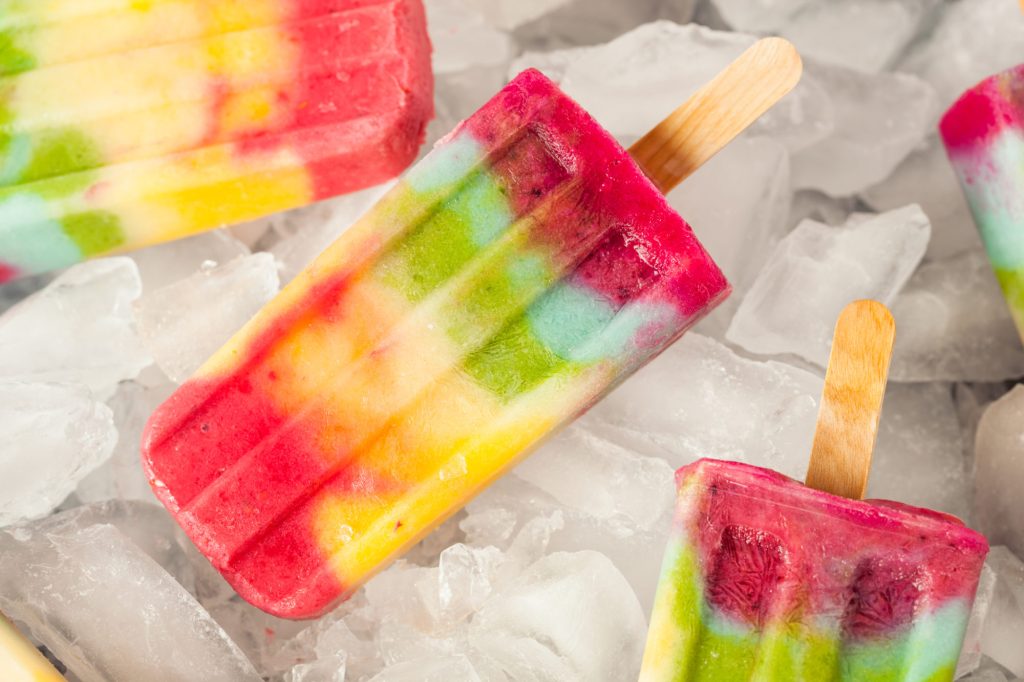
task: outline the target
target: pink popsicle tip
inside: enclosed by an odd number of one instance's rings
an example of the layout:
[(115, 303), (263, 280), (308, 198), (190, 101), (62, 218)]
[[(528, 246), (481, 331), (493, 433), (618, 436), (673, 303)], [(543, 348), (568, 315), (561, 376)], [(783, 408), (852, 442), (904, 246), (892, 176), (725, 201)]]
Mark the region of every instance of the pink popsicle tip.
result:
[(939, 130), (949, 150), (969, 150), (987, 145), (998, 132), (1009, 127), (1024, 127), (1024, 63), (985, 79), (967, 91), (953, 104), (940, 121)]
[(800, 482), (772, 470), (748, 464), (708, 458), (704, 458), (676, 470), (677, 488), (696, 474), (704, 474), (723, 483), (734, 483), (740, 488), (755, 482), (776, 488), (787, 497), (799, 499), (802, 504), (817, 506), (824, 512), (870, 528), (885, 528), (896, 529), (908, 526), (935, 529), (943, 526), (949, 537), (959, 547), (983, 554), (988, 552), (989, 544), (983, 535), (965, 526), (961, 520), (949, 514), (889, 500), (851, 500), (806, 487)]

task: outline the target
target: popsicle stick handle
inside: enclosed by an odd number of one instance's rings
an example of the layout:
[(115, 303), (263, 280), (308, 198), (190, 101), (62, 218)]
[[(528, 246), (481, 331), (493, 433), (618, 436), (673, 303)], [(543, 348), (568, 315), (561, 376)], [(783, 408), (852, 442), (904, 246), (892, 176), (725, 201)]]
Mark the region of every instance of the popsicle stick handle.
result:
[(759, 40), (713, 79), (630, 148), (630, 154), (659, 189), (666, 194), (708, 160), (795, 87), (802, 75), (802, 61), (794, 46), (784, 39), (773, 37)]
[(895, 336), (895, 322), (889, 310), (881, 303), (866, 300), (853, 302), (843, 310), (837, 323), (822, 398), (806, 481), (809, 487), (853, 499), (862, 499), (866, 491), (872, 455), (875, 443)]

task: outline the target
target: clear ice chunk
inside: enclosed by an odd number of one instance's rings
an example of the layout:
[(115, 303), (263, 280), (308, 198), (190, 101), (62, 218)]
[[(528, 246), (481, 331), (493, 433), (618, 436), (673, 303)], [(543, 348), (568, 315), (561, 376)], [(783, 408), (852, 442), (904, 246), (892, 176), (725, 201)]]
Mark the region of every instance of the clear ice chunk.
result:
[(156, 498), (142, 470), (140, 445), (145, 424), (153, 410), (171, 395), (176, 386), (153, 367), (151, 370), (163, 379), (154, 385), (147, 385), (138, 381), (127, 381), (120, 384), (115, 395), (106, 403), (113, 412), (114, 422), (118, 428), (117, 443), (110, 458), (100, 467), (84, 478), (76, 489), (76, 497), (83, 502), (97, 502), (109, 499), (138, 500), (156, 502)]
[(975, 494), (976, 519), (979, 528), (993, 544), (1005, 544), (1017, 556), (1024, 556), (1024, 506), (1021, 501), (1021, 492), (1024, 488), (1024, 391), (1024, 385), (1017, 385), (1007, 394), (990, 405), (985, 411), (979, 424), (975, 442)]
[[(528, 67), (538, 68), (557, 82), (611, 132), (627, 145), (639, 138), (682, 103), (754, 42), (753, 36), (716, 31), (694, 24), (682, 26), (669, 21), (657, 21), (637, 28), (603, 45), (544, 53), (528, 53), (514, 61), (509, 73), (514, 74)], [(824, 92), (814, 83), (800, 86), (752, 126), (751, 134), (771, 136), (791, 149), (806, 147), (825, 138), (832, 129), (833, 109)]]
[(938, 110), (935, 92), (929, 84), (912, 75), (897, 73), (868, 74), (837, 66), (821, 64), (808, 60), (805, 64), (804, 80), (810, 85), (816, 85), (828, 95), (834, 118), (834, 128), (827, 137), (795, 154), (793, 161), (794, 187), (820, 190), (834, 196), (845, 196), (862, 191), (886, 178), (931, 133)]
[(511, 680), (541, 679), (564, 680), (632, 679), (638, 674), (646, 627), (645, 618), (635, 594), (622, 575), (606, 557), (596, 552), (585, 551), (573, 553), (554, 553), (533, 564), (506, 589), (485, 604), (473, 619), (471, 641), (480, 652), (497, 662)]
[(1005, 0), (959, 0), (942, 4), (942, 12), (935, 27), (924, 34), (905, 59), (898, 66), (899, 70), (917, 74), (934, 86), (938, 93), (941, 110), (945, 110), (966, 90), (984, 78), (1020, 63), (1024, 55), (1024, 14), (1017, 3)]
[(890, 373), (893, 381), (1000, 381), (1024, 376), (1024, 350), (1007, 306), (984, 252), (970, 251), (946, 260), (926, 263), (919, 268), (891, 305), (898, 329)]
[(728, 278), (734, 289), (733, 296), (713, 312), (711, 318), (702, 324), (701, 330), (709, 334), (713, 328), (723, 333), (738, 301), (766, 260), (772, 249), (786, 233), (791, 198), (789, 156), (782, 144), (770, 139), (744, 137), (733, 142), (668, 195), (669, 202), (691, 225), (705, 247)]
[(116, 527), (103, 523), (82, 526), (66, 523), (58, 516), (28, 525), (9, 527), (0, 533), (0, 609), (27, 626), (34, 637), (49, 648), (82, 682), (105, 682), (109, 680), (160, 680), (164, 682), (257, 682), (261, 679), (245, 656), (194, 598), (166, 571)]
[(884, 400), (868, 489), (868, 497), (888, 499), (949, 513), (966, 521), (970, 519), (971, 485), (951, 385), (939, 383), (919, 384), (890, 384)]
[(250, 255), (250, 248), (234, 236), (230, 230), (222, 229), (202, 233), (178, 240), (152, 246), (132, 253), (130, 257), (137, 265), (140, 273), (144, 291), (148, 293), (181, 280), (197, 272), (204, 264), (208, 267), (225, 263), (241, 256)]
[(925, 258), (931, 260), (940, 260), (969, 251), (983, 251), (982, 243), (964, 196), (945, 151), (935, 134), (928, 138), (923, 148), (916, 149), (900, 164), (888, 178), (862, 192), (861, 197), (874, 210), (882, 212), (896, 209), (911, 203), (919, 203), (932, 225), (932, 236)]
[(889, 305), (914, 271), (925, 252), (930, 234), (930, 222), (918, 206), (913, 205), (866, 219), (852, 215), (845, 227), (837, 228), (806, 220), (779, 243), (741, 303), (726, 334), (727, 339), (754, 353), (766, 355), (793, 354), (824, 368), (827, 364), (835, 321), (848, 303), (858, 299), (874, 299)]
[(133, 378), (152, 361), (134, 330), (131, 305), (141, 294), (141, 282), (136, 264), (128, 258), (118, 257), (87, 262), (70, 268), (41, 291), (20, 302), (0, 317), (0, 376), (30, 382), (78, 383), (89, 387), (98, 400), (105, 400), (112, 394), (120, 381)]
[(991, 549), (986, 564), (995, 574), (995, 586), (992, 600), (982, 633), (982, 652), (1018, 677), (1024, 676), (1024, 649), (1021, 645), (1024, 640), (1024, 563), (1006, 547), (998, 546)]
[(106, 405), (96, 402), (87, 388), (78, 385), (0, 380), (0, 526), (50, 513), (72, 492), (81, 480), (110, 457), (118, 438), (111, 411)]
[(274, 256), (268, 253), (259, 253), (249, 256), (242, 256), (222, 265), (202, 269), (187, 278), (145, 294), (135, 306), (140, 335), (159, 366), (171, 380), (180, 383), (192, 375), (195, 371), (276, 294), (279, 288), (279, 280)]
[(740, 356), (721, 343), (691, 332), (591, 410), (578, 424), (636, 452), (664, 458), (674, 469), (704, 457), (728, 459), (771, 468), (800, 479), (806, 471), (806, 455), (810, 450), (822, 386), (821, 377), (785, 363), (747, 359)]

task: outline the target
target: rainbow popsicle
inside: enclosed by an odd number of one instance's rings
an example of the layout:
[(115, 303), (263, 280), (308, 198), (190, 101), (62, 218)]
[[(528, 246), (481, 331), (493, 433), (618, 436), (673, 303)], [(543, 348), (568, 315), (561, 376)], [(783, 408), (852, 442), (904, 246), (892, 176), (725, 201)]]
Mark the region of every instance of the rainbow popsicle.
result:
[(988, 544), (983, 537), (947, 515), (887, 501), (856, 501), (817, 491), (769, 470), (748, 465), (704, 459), (679, 470), (676, 514), (653, 612), (640, 682), (782, 681), (791, 682), (943, 682), (952, 679)]
[(690, 230), (622, 148), (592, 118), (538, 71), (525, 71), (453, 132), (362, 220), (321, 256), (153, 415), (144, 436), (143, 459), (155, 491), (203, 552), (247, 600), (279, 616), (308, 618), (323, 613), (413, 544), (516, 462), (554, 428), (576, 416), (679, 336), (728, 294), (729, 285)]
[(257, 217), (375, 184), (400, 173), (415, 157), (433, 108), (430, 50), (421, 0), (75, 0), (28, 2), (5, 0), (0, 6), (0, 212), (0, 281), (65, 266), (91, 256), (126, 250)]
[(986, 247), (989, 257), (1019, 330), (1024, 338), (1024, 63), (985, 80), (966, 92), (947, 112), (940, 123), (940, 131), (952, 163), (960, 180)]
[(64, 678), (50, 663), (4, 616), (0, 613), (0, 680), (7, 682), (66, 682)]

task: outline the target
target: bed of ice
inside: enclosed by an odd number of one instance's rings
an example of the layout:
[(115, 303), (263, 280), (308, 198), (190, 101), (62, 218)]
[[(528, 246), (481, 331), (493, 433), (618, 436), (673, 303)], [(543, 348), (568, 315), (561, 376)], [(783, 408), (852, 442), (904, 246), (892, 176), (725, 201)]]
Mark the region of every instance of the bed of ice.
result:
[(892, 306), (900, 328), (869, 493), (953, 512), (990, 534), (993, 545), (961, 666), (965, 678), (993, 682), (1024, 677), (1024, 385), (1024, 354), (935, 133), (936, 119), (963, 88), (1024, 58), (1024, 18), (1014, 0), (428, 0), (439, 84), (431, 143), (526, 65), (548, 72), (626, 144), (634, 140), (761, 34), (778, 32), (796, 42), (806, 56), (806, 78), (794, 93), (670, 196), (737, 287), (733, 298), (682, 341), (474, 502), (335, 612), (312, 624), (275, 620), (240, 601), (156, 505), (139, 468), (137, 445), (146, 416), (221, 343), (384, 191), (378, 188), (287, 214), (0, 288), (0, 566), (0, 608), (22, 625), (74, 680), (350, 682), (635, 680), (673, 499), (672, 470), (703, 455), (738, 459), (803, 476), (833, 323), (844, 303), (874, 297)]

